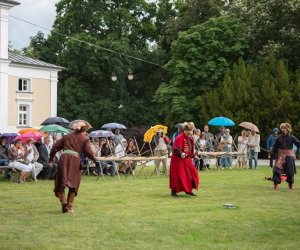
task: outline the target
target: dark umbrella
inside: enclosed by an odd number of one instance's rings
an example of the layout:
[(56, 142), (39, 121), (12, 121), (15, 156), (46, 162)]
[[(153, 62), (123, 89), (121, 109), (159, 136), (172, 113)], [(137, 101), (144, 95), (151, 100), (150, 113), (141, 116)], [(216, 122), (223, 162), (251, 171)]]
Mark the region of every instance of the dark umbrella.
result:
[(95, 131), (91, 131), (93, 132), (89, 133), (89, 137), (95, 138), (96, 137), (106, 137), (104, 138), (110, 137), (114, 137), (114, 135), (111, 131), (103, 130), (99, 130)]
[(67, 119), (60, 117), (49, 117), (51, 118), (48, 118), (43, 122), (40, 124), (45, 126), (46, 125), (48, 125), (55, 124), (66, 127), (69, 126), (69, 122), (70, 123)]
[(117, 123), (106, 123), (108, 124), (104, 124), (101, 128), (110, 129), (127, 129), (124, 125)]

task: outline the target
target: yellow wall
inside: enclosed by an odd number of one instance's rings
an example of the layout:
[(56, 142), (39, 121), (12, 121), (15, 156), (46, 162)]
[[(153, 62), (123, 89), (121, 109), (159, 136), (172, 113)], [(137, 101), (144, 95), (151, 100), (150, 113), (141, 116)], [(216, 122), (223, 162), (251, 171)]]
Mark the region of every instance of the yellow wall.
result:
[(18, 108), (17, 104), (19, 99), (28, 99), (32, 100), (31, 105), (31, 123), (32, 127), (40, 127), (40, 123), (44, 121), (47, 118), (51, 116), (51, 85), (50, 80), (41, 79), (37, 78), (32, 78), (31, 85), (31, 89), (32, 93), (23, 93), (17, 92), (17, 86), (18, 77), (14, 76), (9, 76), (9, 96), (8, 100), (9, 104), (8, 106), (9, 110), (9, 115), (8, 120), (9, 126), (17, 126), (17, 116)]
[(17, 124), (17, 104), (16, 100), (17, 96), (16, 89), (17, 91), (17, 80), (18, 78), (14, 76), (9, 76), (8, 79), (8, 94), (9, 92), (8, 101), (8, 125), (11, 126), (16, 126)]
[(32, 81), (33, 102), (32, 105), (32, 127), (37, 127), (41, 126), (40, 124), (47, 118), (51, 116), (51, 84), (50, 80), (39, 79), (34, 78)]

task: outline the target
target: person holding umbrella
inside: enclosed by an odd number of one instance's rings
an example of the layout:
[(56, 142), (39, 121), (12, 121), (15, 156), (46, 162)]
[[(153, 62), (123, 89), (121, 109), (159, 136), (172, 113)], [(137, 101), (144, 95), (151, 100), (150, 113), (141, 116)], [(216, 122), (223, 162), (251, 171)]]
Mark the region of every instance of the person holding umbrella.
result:
[[(54, 187), (55, 196), (60, 200), (62, 207), (62, 213), (73, 212), (73, 204), (76, 196), (77, 196), (80, 184), (81, 174), (80, 175), (81, 164), (81, 160), (80, 155), (85, 151), (86, 156), (91, 159), (96, 163), (97, 161), (91, 149), (89, 139), (86, 135), (86, 131), (92, 127), (87, 121), (81, 120), (76, 120), (70, 123), (70, 128), (75, 132), (64, 136), (54, 144), (51, 150), (50, 155), (50, 163), (53, 164), (55, 155), (58, 151), (63, 150), (63, 152), (59, 160), (56, 174), (55, 179), (55, 189)], [(67, 186), (69, 190), (67, 198), (66, 200), (65, 196), (65, 189)]]
[(257, 131), (251, 130), (250, 134), (248, 138), (248, 144), (247, 142), (248, 148), (249, 168), (252, 169), (253, 165), (253, 159), (254, 161), (254, 165), (255, 169), (258, 169), (258, 154), (260, 151), (260, 135), (255, 132)]
[(116, 146), (119, 144), (121, 144), (122, 140), (125, 139), (123, 135), (120, 133), (120, 129), (118, 128), (115, 129), (115, 134), (113, 139), (115, 147)]

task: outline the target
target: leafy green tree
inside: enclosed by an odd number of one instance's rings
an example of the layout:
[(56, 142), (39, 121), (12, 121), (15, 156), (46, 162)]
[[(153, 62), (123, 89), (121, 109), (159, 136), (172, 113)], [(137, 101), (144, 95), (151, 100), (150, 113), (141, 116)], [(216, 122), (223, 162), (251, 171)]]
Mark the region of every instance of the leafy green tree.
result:
[(247, 46), (243, 27), (238, 20), (233, 16), (221, 16), (223, 17), (213, 18), (202, 24), (194, 26), (187, 31), (180, 33), (179, 38), (172, 43), (172, 58), (165, 66), (172, 77), (170, 83), (163, 83), (158, 89), (154, 98), (162, 107), (162, 113), (167, 111), (167, 122), (172, 123), (176, 123), (178, 118), (185, 119), (196, 119), (197, 105), (196, 99), (206, 91), (218, 85), (219, 81), (222, 80), (225, 71), (242, 56)]
[[(143, 0), (117, 0), (113, 1), (103, 0), (92, 0), (88, 1), (82, 0), (62, 0), (57, 3), (57, 16), (51, 33), (47, 39), (40, 33), (31, 39), (31, 45), (24, 52), (30, 54), (36, 58), (63, 66), (65, 69), (59, 74), (58, 101), (58, 114), (71, 119), (84, 118), (90, 121), (96, 129), (104, 122), (116, 121), (123, 122), (128, 126), (154, 123), (157, 119), (156, 104), (152, 102), (153, 95), (163, 77), (160, 67), (142, 62), (121, 55), (125, 54), (160, 64), (164, 61), (164, 54), (151, 45), (156, 36), (155, 19), (156, 5)], [(127, 79), (127, 75), (131, 70), (135, 78), (131, 81)], [(116, 74), (119, 79), (115, 82), (111, 81), (112, 72)], [(139, 115), (138, 112), (143, 112), (144, 116)], [(111, 53), (116, 51), (121, 53)]]
[(173, 1), (165, 0), (159, 0), (158, 5), (156, 23), (158, 38), (157, 40), (162, 49), (168, 53), (170, 52), (172, 42), (176, 40), (180, 32), (186, 31), (193, 26), (203, 23), (209, 20), (209, 18), (216, 17), (220, 16), (220, 13), (223, 6), (223, 2), (212, 0), (177, 0)]
[[(234, 65), (232, 70), (226, 72), (223, 82), (219, 87), (203, 95), (198, 99), (199, 111), (198, 117), (203, 118), (204, 123), (214, 116), (228, 116), (238, 123), (245, 121), (249, 121), (255, 123), (260, 129), (263, 139), (267, 136), (274, 127), (278, 127), (283, 121), (291, 122), (295, 128), (295, 130), (299, 129), (298, 113), (300, 109), (299, 98), (299, 73), (295, 77), (290, 73), (286, 63), (284, 60), (277, 61), (273, 55), (269, 55), (263, 63), (258, 65), (254, 64), (247, 64), (241, 59)], [(237, 131), (238, 127), (233, 129)]]
[(270, 53), (275, 54), (277, 58), (284, 58), (292, 69), (296, 70), (299, 64), (300, 58), (300, 24), (299, 20), (300, 12), (300, 4), (298, 0), (233, 0), (228, 12), (237, 14), (245, 24), (247, 28), (248, 39), (250, 47), (249, 54), (250, 58), (255, 61), (258, 59), (262, 60)]

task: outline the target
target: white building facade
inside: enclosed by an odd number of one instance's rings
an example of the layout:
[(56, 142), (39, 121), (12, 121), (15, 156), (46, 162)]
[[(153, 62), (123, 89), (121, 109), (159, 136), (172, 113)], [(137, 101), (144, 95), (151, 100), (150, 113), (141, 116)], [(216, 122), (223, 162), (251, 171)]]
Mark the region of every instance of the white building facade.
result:
[(57, 116), (57, 95), (58, 73), (62, 68), (57, 66), (14, 53), (8, 51), (8, 17), (10, 9), (20, 3), (8, 0), (0, 0), (0, 133), (9, 132), (16, 132), (22, 128), (31, 127), (39, 127), (42, 122), (49, 117)]

